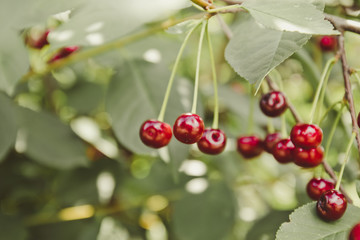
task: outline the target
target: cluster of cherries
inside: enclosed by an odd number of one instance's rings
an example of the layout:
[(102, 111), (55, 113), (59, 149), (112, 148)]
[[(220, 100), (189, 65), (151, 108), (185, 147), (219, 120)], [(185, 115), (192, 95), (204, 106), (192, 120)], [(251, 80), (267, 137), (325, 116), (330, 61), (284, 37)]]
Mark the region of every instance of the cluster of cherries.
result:
[[(47, 45), (49, 45), (48, 39), (47, 39), (50, 32), (49, 28), (41, 34), (37, 35), (28, 34), (25, 38), (25, 43), (28, 47), (36, 49), (41, 49)], [(71, 54), (79, 50), (79, 46), (68, 46), (60, 49), (48, 60), (48, 63), (52, 63), (60, 59), (65, 58)]]
[(188, 144), (197, 143), (198, 149), (204, 153), (213, 155), (221, 153), (225, 149), (227, 139), (225, 133), (219, 129), (207, 128), (205, 129), (203, 120), (199, 115), (191, 113), (184, 113), (177, 118), (172, 129), (170, 125), (164, 122), (156, 120), (148, 120), (143, 123), (140, 129), (140, 138), (145, 145), (154, 148), (160, 148), (168, 145), (172, 137), (172, 130), (176, 139), (183, 143)]

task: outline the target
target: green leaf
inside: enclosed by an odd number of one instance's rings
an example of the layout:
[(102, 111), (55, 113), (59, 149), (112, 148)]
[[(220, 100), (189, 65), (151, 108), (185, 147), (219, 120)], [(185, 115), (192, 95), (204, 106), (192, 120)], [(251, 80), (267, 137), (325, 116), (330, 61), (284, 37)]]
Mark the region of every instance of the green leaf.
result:
[(56, 117), (45, 112), (36, 112), (23, 108), (19, 108), (17, 112), (19, 123), (19, 139), (21, 146), (23, 152), (34, 160), (47, 166), (60, 169), (68, 169), (87, 165), (88, 161), (85, 154), (86, 150), (85, 146), (81, 140), (71, 131), (70, 127), (64, 124)]
[(128, 34), (146, 23), (168, 17), (171, 13), (189, 5), (189, 2), (185, 0), (174, 1), (162, 0), (156, 0), (150, 1), (146, 0), (126, 1), (102, 0), (104, 1), (91, 0), (80, 8), (73, 12), (70, 20), (63, 24), (49, 35), (49, 39), (53, 47), (55, 48), (67, 45), (79, 45), (86, 46), (99, 45), (109, 41), (114, 40)]
[(21, 220), (16, 217), (11, 216), (6, 216), (1, 214), (0, 217), (0, 229), (1, 233), (0, 236), (0, 240), (23, 240), (27, 239), (27, 232), (25, 228), (21, 223)]
[(234, 224), (235, 218), (235, 202), (233, 194), (229, 188), (223, 182), (212, 182), (209, 186), (203, 193), (197, 194), (188, 194), (174, 204), (174, 210), (173, 221), (175, 233), (178, 236), (179, 240), (197, 240), (201, 239), (212, 240), (216, 240), (223, 239)]
[(13, 103), (11, 99), (10, 99), (3, 94), (0, 93), (0, 132), (1, 132), (0, 137), (0, 162), (3, 160), (5, 156), (13, 145), (14, 145), (16, 138), (17, 129)]
[(185, 21), (175, 25), (167, 29), (166, 32), (172, 34), (182, 34), (187, 32), (201, 21), (202, 20), (195, 19), (191, 19), (186, 21)]
[(246, 0), (242, 6), (255, 18), (257, 22), (268, 28), (283, 31), (298, 32), (306, 34), (312, 34), (327, 35), (338, 34), (340, 33), (332, 28), (334, 28), (331, 23), (325, 20), (323, 13), (314, 6), (310, 1), (300, 0), (295, 1), (291, 0)]
[(316, 203), (312, 202), (301, 207), (295, 210), (290, 216), (290, 223), (283, 223), (277, 233), (276, 240), (320, 240), (347, 239), (348, 234), (351, 229), (359, 220), (360, 212), (360, 208), (354, 206), (349, 203), (345, 213), (342, 218), (336, 221), (332, 222), (326, 222), (322, 220), (317, 216), (316, 211)]
[(284, 32), (265, 28), (256, 23), (254, 19), (247, 15), (236, 27), (233, 38), (229, 42), (225, 51), (225, 58), (236, 72), (241, 76), (248, 80), (251, 84), (255, 83), (259, 84), (268, 73), (298, 50), (310, 39), (311, 35), (308, 35), (295, 32)]

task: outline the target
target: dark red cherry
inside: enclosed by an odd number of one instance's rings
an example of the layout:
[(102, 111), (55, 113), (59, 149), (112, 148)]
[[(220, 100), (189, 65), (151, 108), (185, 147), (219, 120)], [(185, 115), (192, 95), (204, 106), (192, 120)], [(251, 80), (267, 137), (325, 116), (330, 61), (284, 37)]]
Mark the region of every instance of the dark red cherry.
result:
[(54, 55), (48, 62), (51, 63), (59, 60), (60, 59), (64, 58), (68, 56), (79, 49), (79, 46), (68, 46), (70, 47), (65, 47), (59, 50), (59, 52)]
[(219, 129), (206, 128), (203, 133), (202, 137), (200, 139), (197, 143), (197, 145), (200, 151), (207, 154), (217, 154), (221, 153), (224, 149), (226, 145), (226, 141), (227, 139), (225, 133)]
[(314, 124), (309, 124), (299, 123), (301, 124), (296, 124), (292, 129), (290, 135), (291, 140), (294, 144), (296, 147), (307, 148), (314, 148), (318, 146), (322, 141), (323, 133), (321, 129), (321, 128)]
[(181, 115), (176, 119), (176, 120), (173, 127), (173, 131), (174, 135), (179, 141), (184, 143), (187, 144), (191, 144), (195, 143), (200, 140), (204, 131), (204, 125), (203, 121), (199, 115), (190, 113), (186, 113)]
[(357, 224), (352, 228), (350, 233), (349, 236), (349, 240), (360, 240), (360, 223)]
[(310, 198), (314, 200), (318, 200), (323, 193), (330, 190), (334, 189), (335, 187), (334, 183), (331, 181), (320, 178), (312, 178), (308, 183), (306, 189), (307, 193)]
[(140, 138), (143, 143), (148, 146), (154, 148), (160, 148), (166, 146), (170, 141), (172, 136), (172, 132), (171, 127), (169, 124), (159, 121), (155, 120), (146, 120), (142, 125), (139, 132)]
[(32, 48), (40, 49), (44, 47), (44, 46), (49, 44), (49, 43), (47, 39), (48, 35), (50, 32), (49, 30), (45, 30), (47, 31), (41, 33), (41, 34), (36, 35), (34, 34), (30, 34), (27, 36), (25, 41), (28, 46)]
[(294, 144), (293, 144), (289, 138), (287, 139), (283, 139), (277, 142), (273, 149), (273, 151), (272, 153), (275, 159), (280, 163), (285, 164), (283, 163), (288, 163), (293, 161), (293, 152), (295, 148)]
[(359, 129), (360, 127), (360, 112), (357, 117), (357, 122)]
[(263, 113), (267, 116), (272, 117), (276, 117), (280, 115), (287, 109), (287, 105), (285, 97), (282, 92), (278, 91), (271, 91), (262, 96), (261, 100), (260, 101), (260, 107)]
[(337, 38), (334, 36), (324, 36), (320, 39), (319, 44), (320, 46), (323, 51), (334, 51), (336, 49), (337, 45)]
[(239, 137), (237, 140), (237, 149), (240, 154), (246, 159), (252, 158), (257, 156), (261, 154), (263, 151), (263, 141), (257, 137), (255, 136), (242, 136), (244, 137)]
[(342, 217), (346, 210), (347, 206), (347, 202), (343, 194), (336, 190), (330, 190), (322, 194), (317, 202), (316, 208), (318, 216), (324, 220), (327, 221), (333, 221), (338, 219)]
[(322, 146), (319, 146), (315, 148), (302, 148), (296, 147), (294, 151), (293, 150), (294, 163), (299, 166), (302, 167), (307, 168), (311, 168), (317, 166), (321, 163), (323, 159), (324, 151)]
[(265, 151), (269, 153), (272, 153), (273, 148), (280, 139), (281, 141), (281, 134), (279, 133), (271, 133), (266, 136), (264, 140), (264, 146), (263, 146)]

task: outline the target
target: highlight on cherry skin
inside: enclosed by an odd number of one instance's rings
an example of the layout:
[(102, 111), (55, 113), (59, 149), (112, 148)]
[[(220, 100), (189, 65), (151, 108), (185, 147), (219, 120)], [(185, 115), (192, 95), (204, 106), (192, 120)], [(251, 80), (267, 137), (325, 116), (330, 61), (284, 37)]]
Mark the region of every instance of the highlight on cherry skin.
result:
[(322, 129), (318, 126), (314, 124), (299, 123), (294, 126), (293, 127), (290, 134), (291, 141), (293, 142), (296, 147), (307, 148), (314, 148), (318, 146), (322, 142), (323, 134)]
[(266, 116), (272, 117), (276, 117), (281, 115), (287, 108), (286, 98), (285, 97), (282, 92), (278, 91), (272, 91), (267, 93), (262, 96), (259, 104), (262, 111)]
[(354, 226), (353, 227), (350, 232), (349, 234), (349, 238), (347, 239), (352, 240), (360, 240), (360, 223), (359, 223)]
[(163, 122), (156, 120), (147, 120), (141, 125), (139, 133), (140, 138), (143, 143), (148, 146), (154, 148), (160, 148), (165, 146), (168, 145), (172, 137), (172, 130), (170, 125), (164, 122)]
[(202, 136), (204, 131), (204, 123), (202, 119), (199, 115), (190, 113), (184, 113), (177, 118), (173, 126), (173, 133), (176, 139), (183, 143), (188, 144), (192, 144), (198, 142)]
[(306, 190), (309, 197), (314, 200), (318, 200), (323, 193), (327, 191), (331, 190), (335, 188), (334, 182), (330, 180), (328, 180), (321, 178), (317, 177), (317, 178), (314, 177), (307, 183)]
[(206, 128), (203, 133), (202, 137), (200, 139), (197, 143), (197, 145), (200, 151), (207, 154), (213, 154), (211, 155), (220, 154), (225, 148), (227, 139), (225, 133), (221, 130), (220, 129)]
[(347, 202), (343, 194), (338, 191), (333, 189), (323, 193), (317, 201), (316, 210), (317, 213), (320, 218), (326, 221), (333, 221), (337, 220), (341, 218), (345, 212), (347, 207)]
[(264, 140), (264, 146), (263, 146), (265, 151), (271, 154), (275, 145), (277, 144), (277, 142), (281, 140), (281, 134), (279, 133), (271, 133), (267, 135)]
[(263, 145), (263, 141), (259, 138), (256, 136), (242, 136), (237, 139), (237, 151), (246, 159), (254, 158), (255, 157), (260, 155), (263, 151), (264, 150)]
[(295, 148), (294, 144), (293, 144), (289, 138), (285, 139), (283, 139), (277, 142), (274, 147), (272, 153), (275, 159), (276, 160), (280, 163), (282, 164), (289, 163), (293, 161), (293, 152)]

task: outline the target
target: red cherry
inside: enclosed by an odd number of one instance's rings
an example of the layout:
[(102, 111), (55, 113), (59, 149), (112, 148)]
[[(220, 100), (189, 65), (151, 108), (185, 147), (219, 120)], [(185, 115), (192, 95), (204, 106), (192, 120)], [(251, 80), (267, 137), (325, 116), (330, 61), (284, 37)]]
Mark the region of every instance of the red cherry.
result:
[(323, 159), (324, 151), (322, 146), (318, 146), (318, 147), (309, 149), (296, 147), (294, 151), (293, 150), (294, 163), (299, 166), (305, 168), (311, 168), (317, 166), (321, 163)]
[(280, 115), (287, 109), (287, 105), (285, 97), (282, 92), (276, 91), (271, 91), (262, 96), (262, 97), (260, 101), (260, 107), (263, 113), (267, 116), (272, 117), (276, 117)]
[(319, 44), (322, 50), (325, 51), (332, 51), (336, 49), (337, 43), (337, 38), (333, 36), (323, 36), (320, 40)]
[(321, 195), (317, 203), (316, 207), (317, 213), (319, 217), (326, 221), (333, 221), (338, 219), (342, 217), (346, 210), (347, 206), (347, 202), (343, 194), (336, 190), (329, 190)]
[(153, 148), (160, 148), (167, 145), (170, 141), (172, 136), (172, 132), (171, 127), (169, 124), (159, 121), (155, 120), (147, 120), (141, 126), (139, 134), (142, 142), (146, 145)]
[(273, 152), (272, 152), (275, 159), (280, 163), (285, 164), (283, 163), (288, 163), (293, 161), (293, 152), (295, 148), (294, 144), (293, 144), (289, 138), (287, 139), (283, 139), (277, 142), (273, 149)]
[(224, 149), (226, 145), (226, 141), (227, 139), (225, 133), (219, 129), (206, 128), (203, 133), (202, 137), (200, 139), (197, 143), (197, 145), (200, 151), (204, 153), (211, 154), (217, 154), (221, 153)]
[(70, 47), (65, 47), (59, 50), (59, 52), (54, 55), (48, 62), (49, 63), (51, 63), (63, 58), (67, 57), (68, 56), (79, 49), (79, 46), (68, 46)]
[(359, 112), (357, 119), (357, 123), (359, 128), (360, 128), (360, 114)]
[(281, 134), (279, 133), (270, 133), (272, 134), (268, 134), (264, 140), (264, 150), (268, 152), (268, 153), (272, 153), (273, 148), (280, 139), (281, 141)]
[(257, 156), (261, 154), (263, 151), (263, 141), (257, 137), (255, 136), (242, 136), (244, 137), (239, 137), (237, 140), (237, 149), (240, 154), (246, 159), (252, 158)]
[(349, 240), (360, 240), (360, 223), (359, 223), (355, 225), (352, 229), (349, 235)]
[(331, 181), (320, 178), (312, 178), (308, 183), (306, 188), (308, 196), (312, 199), (314, 200), (318, 200), (323, 193), (330, 190), (334, 189), (334, 183)]
[(307, 148), (314, 148), (318, 146), (322, 141), (323, 133), (321, 129), (321, 128), (314, 124), (309, 124), (299, 123), (301, 124), (296, 124), (292, 129), (290, 135), (291, 140), (294, 144), (296, 147)]
[(48, 35), (50, 32), (50, 30), (47, 30), (41, 34), (37, 36), (34, 36), (30, 34), (27, 36), (25, 41), (28, 46), (32, 48), (40, 49), (44, 47), (44, 46), (49, 44), (48, 40), (47, 39)]
[(203, 121), (199, 115), (190, 113), (186, 113), (181, 115), (177, 118), (173, 127), (174, 136), (181, 142), (185, 143), (186, 144), (191, 144), (195, 143), (200, 140), (204, 131), (204, 125)]

